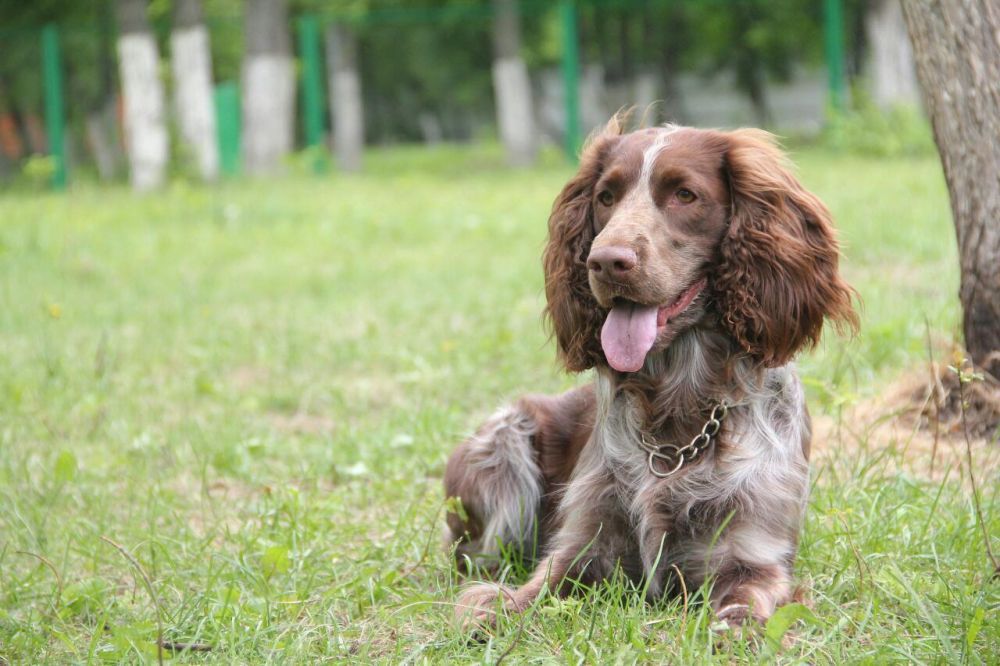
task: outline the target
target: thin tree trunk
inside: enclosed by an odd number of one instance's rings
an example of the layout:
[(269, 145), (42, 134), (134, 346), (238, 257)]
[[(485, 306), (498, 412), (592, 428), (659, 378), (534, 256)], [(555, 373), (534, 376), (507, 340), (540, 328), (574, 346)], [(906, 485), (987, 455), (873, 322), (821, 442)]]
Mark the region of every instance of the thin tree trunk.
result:
[(155, 38), (150, 29), (146, 13), (146, 2), (142, 0), (118, 0), (119, 37), (118, 42), (118, 53), (124, 108), (125, 141), (130, 167), (130, 180), (135, 189), (141, 191), (157, 188), (163, 184), (169, 155), (168, 134), (165, 119), (164, 89), (159, 74), (159, 56)]
[(120, 147), (117, 140), (116, 130), (115, 106), (112, 99), (108, 101), (104, 108), (94, 110), (87, 114), (85, 125), (87, 142), (93, 156), (100, 178), (105, 181), (112, 180), (117, 176), (119, 168)]
[(872, 96), (875, 103), (883, 109), (902, 104), (912, 105), (919, 103), (919, 89), (917, 84), (913, 54), (901, 8), (900, 0), (874, 0), (865, 15), (865, 27), (869, 56), (869, 72)]
[(753, 35), (756, 26), (760, 24), (760, 7), (747, 3), (734, 4), (732, 10), (736, 19), (736, 27), (729, 50), (736, 56), (733, 62), (735, 81), (738, 88), (746, 94), (752, 106), (756, 121), (759, 126), (770, 126), (772, 117), (767, 97), (766, 79), (762, 53)]
[[(871, 50), (866, 37), (866, 8), (861, 8), (857, 11), (849, 11), (844, 18), (844, 36), (846, 40), (844, 58), (844, 71), (847, 81), (852, 82), (860, 78), (863, 74), (863, 67), (867, 66), (868, 54)], [(864, 6), (869, 8), (881, 0), (869, 0)]]
[(534, 163), (537, 152), (537, 142), (535, 138), (531, 84), (526, 65), (520, 54), (520, 20), (517, 0), (493, 0), (494, 19), (493, 24), (493, 42), (494, 48), (493, 79), (497, 118), (501, 139), (504, 145), (508, 163), (514, 166), (525, 166)]
[(966, 347), (974, 363), (1000, 379), (1000, 6), (993, 0), (904, 0), (903, 8), (916, 59), (918, 78), (931, 119), (949, 190), (961, 264), (960, 298), (963, 309), (963, 327)]
[(20, 115), (24, 130), (29, 139), (32, 154), (44, 155), (49, 154), (48, 138), (42, 118), (36, 112), (30, 111)]
[(195, 157), (200, 175), (205, 181), (213, 181), (218, 177), (219, 161), (212, 83), (212, 66), (209, 35), (203, 20), (200, 0), (174, 0), (173, 27), (170, 39), (172, 68), (175, 87), (174, 96), (175, 108), (182, 138)]
[(348, 25), (335, 21), (328, 27), (326, 35), (326, 48), (328, 61), (330, 106), (334, 132), (334, 149), (340, 168), (346, 171), (357, 171), (361, 169), (364, 140), (363, 102), (358, 64), (358, 49), (356, 36)]
[(682, 49), (678, 42), (679, 37), (674, 37), (685, 33), (688, 21), (685, 8), (677, 4), (669, 4), (666, 19), (662, 24), (670, 28), (660, 28), (646, 6), (643, 11), (645, 41), (647, 45), (655, 44), (653, 37), (654, 31), (662, 37), (662, 31), (666, 32), (666, 39), (656, 48), (652, 52), (659, 54), (659, 59), (653, 62), (659, 72), (662, 89), (663, 105), (658, 118), (676, 123), (686, 115), (678, 79), (679, 63)]
[(25, 149), (16, 115), (13, 109), (13, 102), (8, 100), (7, 90), (4, 79), (0, 75), (0, 153), (9, 161), (4, 164), (20, 159), (24, 155)]
[(101, 180), (112, 180), (118, 177), (125, 156), (123, 147), (118, 116), (118, 99), (115, 87), (115, 45), (114, 34), (115, 12), (113, 4), (109, 2), (102, 2), (98, 11), (97, 36), (98, 41), (97, 64), (97, 82), (96, 95), (89, 101), (85, 124), (86, 138)]
[(621, 10), (617, 13), (619, 52), (619, 63), (621, 80), (626, 81), (631, 81), (634, 75), (634, 65), (632, 57), (632, 49), (630, 23), (633, 18), (634, 12)]
[(281, 171), (283, 159), (292, 151), (294, 139), (294, 67), (291, 51), (286, 0), (249, 0), (246, 4), (245, 27), (246, 42), (243, 69), (243, 146), (245, 171), (250, 174), (261, 175)]

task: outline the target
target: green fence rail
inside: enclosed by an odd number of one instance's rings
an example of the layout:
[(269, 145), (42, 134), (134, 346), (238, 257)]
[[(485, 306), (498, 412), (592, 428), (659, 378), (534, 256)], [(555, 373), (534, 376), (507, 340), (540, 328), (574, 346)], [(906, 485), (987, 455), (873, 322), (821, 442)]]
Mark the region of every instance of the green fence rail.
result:
[(318, 173), (326, 172), (328, 166), (328, 160), (324, 158), (323, 152), (324, 122), (325, 106), (323, 96), (322, 71), (322, 58), (319, 21), (315, 15), (304, 15), (297, 20), (298, 47), (301, 64), (301, 104), (306, 147), (313, 148), (313, 170)]
[(574, 0), (561, 0), (560, 8), (562, 31), (562, 73), (565, 115), (565, 151), (570, 160), (575, 160), (581, 143), (579, 96), (579, 41), (576, 6)]
[(222, 173), (226, 176), (236, 176), (240, 170), (241, 138), (241, 114), (239, 89), (235, 83), (231, 82), (217, 84), (214, 90), (214, 95), (220, 166)]
[(41, 31), (44, 89), (45, 119), (49, 153), (54, 161), (52, 177), (52, 184), (55, 189), (60, 190), (66, 187), (68, 176), (65, 136), (65, 112), (63, 102), (63, 82), (58, 28), (53, 24), (48, 24)]
[(825, 57), (828, 74), (828, 91), (830, 106), (837, 111), (841, 111), (845, 108), (846, 102), (844, 74), (844, 36), (842, 0), (824, 0), (824, 35)]

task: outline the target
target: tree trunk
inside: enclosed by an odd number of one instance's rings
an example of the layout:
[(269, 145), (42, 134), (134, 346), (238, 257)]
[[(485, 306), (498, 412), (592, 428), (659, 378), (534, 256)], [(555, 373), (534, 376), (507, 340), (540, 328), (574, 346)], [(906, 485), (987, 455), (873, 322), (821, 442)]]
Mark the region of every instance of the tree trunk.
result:
[[(679, 35), (684, 34), (688, 31), (688, 18), (685, 8), (677, 3), (672, 3), (667, 6), (667, 14), (662, 24), (655, 21), (647, 6), (643, 10), (645, 45), (653, 47), (652, 53), (659, 53), (659, 59), (653, 62), (659, 71), (662, 93), (662, 108), (654, 119), (676, 122), (686, 115), (678, 79), (678, 75), (683, 48), (679, 41)], [(654, 33), (662, 38), (657, 40), (653, 38)], [(661, 29), (660, 25), (665, 25), (670, 27)], [(664, 31), (667, 38), (662, 39)]]
[(357, 171), (361, 170), (364, 138), (363, 106), (360, 75), (358, 70), (357, 41), (353, 30), (343, 23), (333, 22), (326, 32), (326, 47), (328, 62), (330, 105), (334, 134), (334, 148), (340, 168), (346, 171)]
[(212, 67), (209, 35), (202, 19), (201, 0), (175, 0), (173, 26), (170, 39), (172, 68), (175, 87), (175, 108), (182, 138), (195, 157), (200, 175), (205, 181), (213, 181), (218, 177), (219, 161), (212, 81)]
[(116, 133), (116, 111), (114, 101), (109, 99), (104, 108), (91, 111), (87, 115), (85, 123), (87, 142), (93, 156), (100, 178), (106, 181), (112, 180), (117, 176), (120, 162), (120, 147)]
[(125, 143), (129, 161), (131, 183), (136, 190), (144, 191), (163, 185), (169, 154), (168, 134), (165, 119), (164, 89), (159, 74), (159, 56), (155, 38), (150, 29), (146, 14), (146, 2), (142, 0), (117, 0), (119, 28), (118, 51), (124, 110)]
[(535, 161), (537, 150), (534, 125), (531, 84), (526, 65), (520, 54), (520, 20), (517, 0), (493, 0), (494, 19), (493, 24), (493, 42), (494, 48), (493, 81), (498, 124), (501, 139), (504, 145), (508, 163), (514, 166), (527, 166)]
[(732, 35), (729, 50), (735, 57), (732, 61), (736, 87), (746, 94), (752, 106), (757, 126), (770, 126), (772, 118), (767, 97), (766, 78), (764, 69), (765, 65), (762, 50), (755, 35), (762, 23), (761, 7), (741, 2), (734, 4), (732, 9), (735, 19), (735, 31)]
[(901, 8), (900, 0), (874, 0), (865, 16), (865, 27), (869, 56), (868, 67), (873, 101), (881, 108), (887, 109), (897, 105), (915, 105), (919, 103), (919, 93), (912, 50)]
[(248, 0), (245, 12), (245, 55), (243, 67), (243, 139), (244, 165), (247, 173), (255, 175), (274, 173), (281, 170), (283, 159), (293, 150), (295, 88), (293, 59), (291, 53), (286, 0)]
[(632, 51), (630, 23), (633, 17), (634, 12), (629, 11), (619, 10), (616, 17), (618, 25), (619, 67), (620, 76), (623, 81), (631, 81), (634, 75), (634, 65), (632, 55)]
[(1000, 379), (1000, 6), (993, 0), (904, 0), (903, 8), (916, 59), (918, 78), (931, 119), (949, 190), (961, 264), (960, 298), (963, 309), (963, 327), (966, 347), (974, 363)]
[(13, 103), (8, 101), (7, 89), (4, 79), (0, 75), (0, 152), (7, 160), (4, 164), (5, 168), (12, 162), (20, 159), (24, 155), (25, 149), (16, 115), (13, 109)]
[(97, 23), (97, 36), (98, 46), (96, 67), (97, 71), (97, 81), (96, 92), (87, 105), (85, 128), (87, 143), (101, 179), (106, 180), (113, 180), (118, 177), (125, 156), (118, 115), (118, 92), (115, 85), (115, 71), (116, 67), (114, 30), (115, 18), (115, 8), (111, 2), (102, 2), (98, 10)]

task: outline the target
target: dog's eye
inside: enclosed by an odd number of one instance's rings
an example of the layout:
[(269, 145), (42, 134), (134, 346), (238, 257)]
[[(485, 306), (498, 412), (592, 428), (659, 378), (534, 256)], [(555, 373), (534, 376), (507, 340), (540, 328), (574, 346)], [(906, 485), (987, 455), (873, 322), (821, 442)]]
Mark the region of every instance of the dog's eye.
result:
[(600, 204), (604, 206), (609, 207), (614, 204), (615, 200), (613, 193), (608, 190), (603, 190), (597, 195), (597, 199)]
[(695, 194), (691, 191), (685, 188), (681, 188), (676, 191), (675, 196), (678, 201), (683, 204), (688, 204), (693, 202), (697, 198)]

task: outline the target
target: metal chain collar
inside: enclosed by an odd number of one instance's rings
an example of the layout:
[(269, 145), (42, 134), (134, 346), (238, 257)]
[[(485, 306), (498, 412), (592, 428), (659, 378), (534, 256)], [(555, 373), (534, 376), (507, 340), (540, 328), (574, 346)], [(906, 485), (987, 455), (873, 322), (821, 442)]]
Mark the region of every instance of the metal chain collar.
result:
[[(706, 450), (721, 429), (722, 422), (727, 416), (729, 407), (725, 401), (720, 401), (712, 410), (709, 418), (700, 431), (687, 445), (680, 447), (674, 444), (657, 444), (649, 442), (644, 432), (641, 437), (640, 446), (648, 455), (647, 462), (650, 472), (658, 478), (666, 478), (678, 472), (684, 465), (697, 459), (702, 452)], [(668, 466), (668, 471), (659, 471), (656, 467), (656, 461), (661, 461)]]

